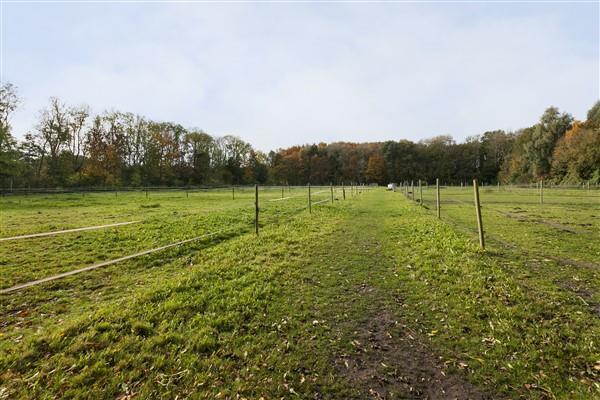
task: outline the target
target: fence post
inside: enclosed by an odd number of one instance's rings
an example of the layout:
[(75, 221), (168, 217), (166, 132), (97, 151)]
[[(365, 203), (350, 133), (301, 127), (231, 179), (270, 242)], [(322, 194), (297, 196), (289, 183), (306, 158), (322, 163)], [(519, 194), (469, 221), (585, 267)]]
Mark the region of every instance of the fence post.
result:
[(475, 178), (473, 181), (474, 196), (476, 212), (477, 221), (479, 237), (480, 247), (485, 250), (484, 236), (480, 205), (479, 190), (477, 181)]
[(284, 186), (282, 186), (281, 189), (281, 197), (283, 200), (284, 196)]
[(342, 187), (343, 196), (343, 200), (344, 200), (346, 199), (345, 188), (346, 187)]
[(332, 182), (330, 182), (330, 187), (331, 199), (331, 203), (335, 202), (334, 201), (333, 186)]
[(308, 203), (309, 213), (312, 213), (312, 209), (311, 192), (311, 186), (309, 182), (308, 184)]
[(540, 204), (543, 204), (543, 179), (541, 179), (539, 183), (539, 188)]
[(422, 183), (420, 179), (418, 182), (419, 187), (420, 195), (419, 201), (421, 206), (423, 206), (423, 198)]
[(259, 233), (259, 199), (258, 188), (258, 184), (256, 184), (255, 187), (255, 232), (257, 236)]
[(436, 204), (437, 216), (439, 220), (441, 216), (440, 205), (440, 197), (439, 180), (440, 179), (436, 178)]
[(232, 185), (232, 200), (235, 200), (235, 186)]

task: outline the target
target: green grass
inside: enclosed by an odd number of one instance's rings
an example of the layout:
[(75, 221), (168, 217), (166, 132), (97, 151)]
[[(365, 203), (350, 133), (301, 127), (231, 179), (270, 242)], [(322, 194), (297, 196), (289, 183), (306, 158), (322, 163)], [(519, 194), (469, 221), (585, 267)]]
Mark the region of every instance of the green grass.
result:
[[(111, 193), (80, 195), (34, 196), (7, 199), (2, 203), (1, 224), (1, 237), (44, 232), (130, 221), (141, 221), (131, 225), (31, 239), (3, 242), (0, 254), (0, 267), (3, 271), (0, 289), (102, 261), (113, 259), (178, 241), (224, 230), (235, 232), (247, 232), (254, 222), (254, 189), (237, 188), (236, 200), (232, 199), (231, 190), (220, 190), (192, 193), (179, 192), (151, 193), (148, 199), (143, 192), (125, 193), (115, 196)], [(266, 224), (272, 223), (307, 205), (306, 189), (293, 188), (287, 195), (293, 197), (284, 201), (270, 201), (281, 197), (281, 190), (261, 190), (261, 223)], [(325, 195), (320, 188), (314, 198), (319, 201)]]
[[(600, 266), (600, 240), (596, 240), (600, 231), (600, 191), (546, 189), (544, 195), (544, 204), (539, 204), (539, 198), (536, 189), (503, 189), (499, 192), (494, 188), (480, 188), (480, 198), (486, 236), (506, 242), (542, 257), (547, 256), (570, 259), (578, 261), (594, 263)], [(442, 215), (449, 220), (461, 226), (472, 230), (476, 229), (475, 211), (473, 204), (473, 192), (471, 188), (456, 188), (448, 187), (440, 190)], [(430, 187), (423, 192), (424, 204), (434, 211), (435, 208), (435, 188)]]
[[(583, 301), (600, 304), (600, 238), (600, 193), (596, 190), (544, 189), (544, 204), (540, 204), (539, 193), (536, 189), (520, 189), (485, 187), (480, 189), (482, 216), (488, 251), (495, 253), (509, 253), (525, 259), (529, 269), (534, 269), (542, 274), (551, 274), (555, 279), (556, 284), (579, 294)], [(442, 218), (460, 230), (475, 235), (477, 230), (472, 188), (445, 187), (440, 190)], [(435, 213), (435, 189), (431, 187), (423, 192), (424, 205)]]
[[(451, 360), (467, 364), (476, 382), (486, 386), (490, 385), (500, 392), (532, 397), (588, 398), (599, 395), (598, 373), (593, 369), (600, 359), (597, 344), (600, 332), (597, 314), (589, 307), (582, 303), (577, 295), (562, 288), (557, 280), (561, 273), (553, 271), (557, 265), (531, 266), (527, 257), (517, 256), (513, 253), (499, 254), (487, 254), (480, 252), (473, 241), (469, 242), (464, 235), (456, 233), (451, 226), (443, 223), (423, 224), (423, 218), (415, 218), (409, 223), (391, 229), (400, 237), (412, 237), (409, 255), (402, 251), (403, 259), (397, 270), (399, 277), (410, 285), (412, 305), (409, 309), (409, 314), (423, 323), (422, 332), (435, 333), (432, 340), (452, 352), (446, 353)], [(577, 274), (577, 268), (571, 268), (570, 273)], [(534, 392), (526, 392), (528, 386)]]
[[(391, 339), (408, 329), (436, 360), (440, 356), (445, 373), (471, 382), (492, 395), (513, 398), (600, 398), (598, 341), (600, 334), (599, 314), (569, 283), (596, 282), (585, 290), (597, 292), (597, 270), (542, 259), (517, 249), (529, 243), (512, 238), (518, 247), (508, 249), (495, 244), (486, 253), (478, 250), (471, 230), (461, 228), (463, 221), (438, 221), (433, 214), (395, 193), (378, 191), (316, 207), (311, 215), (297, 209), (306, 205), (306, 197), (277, 202), (264, 202), (264, 222), (258, 238), (249, 230), (198, 242), (0, 297), (0, 398), (126, 398), (129, 394), (139, 398), (281, 398), (366, 398), (376, 383), (393, 376), (387, 368), (404, 355), (395, 353), (371, 369), (376, 378), (361, 380), (345, 371), (344, 360), (358, 360), (381, 351), (361, 343), (372, 322), (384, 316), (398, 323), (385, 328)], [(47, 199), (29, 208), (11, 198), (10, 215), (24, 226), (11, 228), (11, 232), (35, 233), (35, 212), (42, 207), (49, 218), (60, 221), (72, 207), (89, 215), (81, 224), (96, 225), (97, 212), (128, 218), (145, 217), (143, 224), (106, 232), (83, 232), (76, 240), (63, 236), (51, 246), (63, 246), (69, 238), (75, 245), (60, 251), (75, 261), (88, 254), (113, 256), (130, 250), (135, 237), (143, 247), (193, 235), (205, 225), (213, 227), (252, 217), (252, 192), (247, 193), (234, 203), (225, 193), (212, 199), (197, 197), (192, 207), (185, 197), (169, 196), (118, 202), (104, 194), (77, 204), (73, 199)], [(22, 267), (8, 270), (15, 281), (29, 277), (25, 262), (39, 274), (60, 270), (58, 257), (44, 266), (33, 253), (22, 260)], [(109, 244), (114, 235), (129, 244), (111, 254)], [(15, 249), (2, 244), (2, 257), (10, 258)], [(388, 397), (408, 397), (408, 393), (390, 391)], [(265, 194), (265, 200), (282, 195), (275, 190)], [(589, 238), (580, 242), (584, 249), (594, 245)], [(552, 253), (578, 260), (577, 255), (567, 253)], [(36, 247), (39, 256), (52, 250)], [(598, 235), (597, 225), (585, 228)], [(146, 204), (161, 204), (157, 207), (141, 208)], [(393, 348), (394, 338), (385, 344)]]

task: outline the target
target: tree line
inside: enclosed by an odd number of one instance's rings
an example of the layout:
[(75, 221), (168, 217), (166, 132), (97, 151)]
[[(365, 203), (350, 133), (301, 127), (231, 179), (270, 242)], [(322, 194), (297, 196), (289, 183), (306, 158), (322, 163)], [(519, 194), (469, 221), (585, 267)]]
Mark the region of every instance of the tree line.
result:
[(269, 183), (294, 185), (340, 183), (385, 183), (419, 179), (431, 182), (438, 178), (444, 182), (454, 184), (476, 178), (483, 182), (521, 183), (544, 179), (560, 183), (600, 182), (600, 101), (588, 111), (587, 121), (577, 121), (569, 114), (552, 107), (547, 108), (536, 125), (512, 132), (498, 130), (467, 138), (463, 143), (457, 143), (451, 136), (443, 135), (416, 142), (406, 140), (366, 143), (335, 142), (296, 146), (263, 153), (236, 136), (212, 136), (200, 129), (188, 128), (174, 122), (158, 122), (130, 112), (110, 111), (94, 115), (87, 106), (69, 106), (56, 98), (51, 98), (47, 107), (41, 110), (37, 124), (19, 140), (14, 139), (9, 117), (21, 104), (15, 85), (5, 83), (0, 86), (0, 182), (2, 186), (27, 187), (122, 186), (170, 186)]

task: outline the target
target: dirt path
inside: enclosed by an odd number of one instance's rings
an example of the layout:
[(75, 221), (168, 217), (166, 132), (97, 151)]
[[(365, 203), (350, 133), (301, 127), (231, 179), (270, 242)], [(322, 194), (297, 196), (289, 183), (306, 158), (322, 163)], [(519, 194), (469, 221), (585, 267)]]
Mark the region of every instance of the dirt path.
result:
[(385, 234), (383, 227), (385, 218), (393, 211), (381, 196), (373, 196), (370, 201), (360, 201), (357, 217), (343, 227), (339, 233), (323, 244), (319, 258), (321, 265), (329, 265), (328, 273), (320, 282), (322, 287), (337, 288), (335, 293), (327, 293), (333, 300), (328, 310), (321, 310), (319, 315), (330, 323), (334, 334), (332, 340), (347, 344), (336, 351), (332, 360), (339, 376), (349, 381), (357, 389), (357, 398), (389, 399), (396, 398), (427, 399), (486, 399), (490, 397), (467, 381), (465, 376), (451, 373), (429, 345), (428, 340), (411, 329), (408, 323), (402, 320), (402, 294), (390, 292), (383, 282), (393, 278), (393, 260), (386, 252), (386, 245), (382, 239)]

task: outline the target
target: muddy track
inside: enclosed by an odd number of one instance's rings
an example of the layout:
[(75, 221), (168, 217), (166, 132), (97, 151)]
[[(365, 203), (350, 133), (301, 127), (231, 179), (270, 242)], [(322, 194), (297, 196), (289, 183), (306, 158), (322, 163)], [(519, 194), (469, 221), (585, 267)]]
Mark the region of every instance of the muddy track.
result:
[(335, 360), (336, 371), (361, 387), (366, 396), (375, 399), (389, 399), (393, 398), (412, 399), (491, 399), (491, 396), (485, 394), (463, 378), (449, 372), (447, 368), (425, 343), (424, 339), (409, 328), (393, 318), (389, 313), (383, 311), (371, 317), (368, 324), (357, 331), (357, 338), (353, 342), (355, 351), (351, 354), (345, 354)]
[[(363, 281), (347, 286), (340, 282), (346, 289), (342, 298), (337, 299), (342, 305), (361, 303), (368, 305), (358, 319), (340, 319), (332, 327), (334, 331), (352, 333), (346, 339), (350, 342), (351, 350), (332, 353), (332, 360), (336, 373), (362, 394), (357, 398), (384, 399), (489, 399), (493, 397), (468, 381), (466, 367), (458, 366), (458, 370), (444, 363), (429, 343), (429, 339), (411, 329), (409, 324), (395, 310), (400, 310), (403, 304), (401, 295), (388, 293), (370, 281), (371, 275)], [(386, 267), (384, 261), (379, 261), (378, 257), (385, 258), (385, 246), (378, 238), (381, 233), (381, 224), (370, 215), (362, 215), (355, 219), (349, 229), (356, 232), (346, 236), (356, 238), (351, 241), (335, 239), (327, 243), (336, 250), (324, 253), (343, 255), (330, 264), (358, 263), (373, 274), (381, 274)]]

